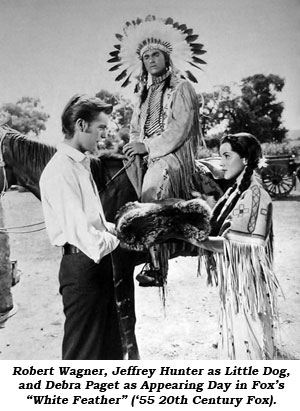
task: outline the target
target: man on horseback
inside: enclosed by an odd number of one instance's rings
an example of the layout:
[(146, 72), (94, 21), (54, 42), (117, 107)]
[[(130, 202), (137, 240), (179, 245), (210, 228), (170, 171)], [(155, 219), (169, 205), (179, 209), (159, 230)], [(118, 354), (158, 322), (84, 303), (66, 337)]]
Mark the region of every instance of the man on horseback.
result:
[[(187, 29), (186, 25), (179, 25), (169, 18), (165, 20), (157, 19), (153, 16), (148, 16), (143, 22), (140, 18), (134, 22), (125, 25), (123, 38), (118, 37), (121, 41), (120, 48), (110, 54), (114, 57), (108, 61), (117, 64), (113, 69), (117, 68), (121, 72), (116, 81), (128, 76), (122, 86), (126, 86), (130, 81), (130, 77), (136, 76), (138, 80), (135, 91), (140, 94), (132, 118), (130, 132), (130, 141), (125, 145), (123, 150), (125, 155), (130, 158), (137, 157), (127, 172), (132, 181), (138, 179), (142, 181), (133, 181), (142, 202), (149, 202), (171, 198), (189, 199), (193, 190), (193, 176), (195, 172), (195, 159), (202, 141), (199, 119), (198, 99), (194, 89), (188, 80), (197, 81), (190, 71), (190, 67), (205, 63), (195, 55), (205, 53), (202, 45), (194, 42), (198, 36), (192, 34), (193, 29)], [(151, 259), (149, 266), (136, 277), (141, 286), (162, 285), (167, 268), (169, 253), (169, 247), (165, 244), (150, 249)], [(144, 168), (144, 176), (137, 168)]]
[(93, 152), (98, 141), (105, 136), (109, 114), (112, 110), (112, 106), (95, 97), (90, 97), (83, 95), (75, 95), (67, 104), (62, 115), (62, 129), (65, 139), (58, 147), (57, 151), (45, 168), (40, 179), (40, 189), (46, 227), (50, 240), (53, 245), (62, 247), (63, 253), (59, 274), (60, 290), (62, 295), (65, 317), (62, 359), (79, 359), (112, 360), (123, 359), (123, 354), (115, 298), (111, 254), (118, 246), (119, 242), (115, 234), (115, 225), (106, 221), (98, 191), (90, 170), (90, 160), (85, 152)]

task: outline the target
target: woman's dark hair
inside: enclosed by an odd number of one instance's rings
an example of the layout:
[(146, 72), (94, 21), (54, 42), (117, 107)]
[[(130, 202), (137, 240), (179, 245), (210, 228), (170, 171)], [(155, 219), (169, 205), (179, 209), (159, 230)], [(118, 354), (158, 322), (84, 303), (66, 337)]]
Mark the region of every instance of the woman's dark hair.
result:
[[(251, 178), (255, 170), (258, 166), (259, 160), (262, 155), (262, 151), (260, 143), (256, 137), (248, 133), (239, 133), (235, 134), (230, 134), (226, 135), (221, 139), (220, 146), (226, 143), (230, 144), (232, 151), (236, 152), (243, 159), (245, 159), (246, 165), (244, 171), (243, 177), (238, 186), (236, 182), (220, 200), (214, 208), (211, 220), (211, 235), (216, 235), (220, 234), (220, 229), (227, 216), (232, 210), (240, 197), (241, 194), (248, 189), (251, 183)], [(230, 203), (224, 208), (226, 202), (228, 198), (236, 189), (236, 194)]]
[(78, 119), (84, 120), (88, 123), (90, 123), (102, 112), (108, 114), (112, 113), (113, 106), (104, 102), (98, 97), (76, 94), (69, 101), (66, 105), (64, 109), (61, 117), (62, 125), (62, 131), (66, 138), (72, 138), (74, 134), (75, 128), (75, 124)]
[[(146, 85), (148, 80), (148, 73), (145, 67), (143, 59), (142, 60), (142, 72), (141, 79), (144, 85)], [(164, 55), (166, 66), (166, 71), (169, 70), (170, 66), (171, 66), (171, 62), (169, 54), (161, 50), (162, 54)], [(145, 86), (142, 91), (141, 96), (140, 102), (140, 106), (144, 103), (147, 97), (148, 93), (148, 88)], [(166, 89), (169, 88), (170, 84), (171, 76), (168, 76), (166, 80), (165, 81), (164, 86), (162, 91), (162, 95), (163, 95)]]

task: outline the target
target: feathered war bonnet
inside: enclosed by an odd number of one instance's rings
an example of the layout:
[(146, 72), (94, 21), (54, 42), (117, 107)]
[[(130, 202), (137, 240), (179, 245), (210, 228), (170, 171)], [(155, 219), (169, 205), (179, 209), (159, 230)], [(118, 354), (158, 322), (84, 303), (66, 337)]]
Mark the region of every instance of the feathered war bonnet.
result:
[(185, 24), (174, 23), (172, 18), (162, 19), (158, 19), (154, 16), (147, 16), (145, 20), (138, 18), (131, 22), (127, 22), (123, 30), (123, 35), (116, 34), (119, 44), (114, 45), (115, 50), (110, 53), (111, 58), (107, 62), (115, 64), (108, 71), (116, 71), (118, 74), (115, 81), (123, 81), (121, 86), (124, 87), (131, 83), (132, 77), (140, 83), (142, 72), (142, 57), (145, 52), (151, 49), (158, 49), (168, 54), (173, 72), (177, 73), (184, 78), (187, 78), (197, 84), (197, 80), (190, 70), (194, 68), (201, 69), (200, 65), (207, 63), (198, 57), (206, 52), (201, 43), (195, 43), (199, 35), (193, 34), (193, 29), (188, 28)]

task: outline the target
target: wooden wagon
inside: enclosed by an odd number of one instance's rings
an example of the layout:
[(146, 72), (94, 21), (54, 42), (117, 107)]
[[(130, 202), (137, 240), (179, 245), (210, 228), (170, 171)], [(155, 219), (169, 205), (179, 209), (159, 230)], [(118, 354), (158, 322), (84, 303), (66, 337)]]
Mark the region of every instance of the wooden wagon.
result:
[(296, 156), (293, 154), (285, 154), (279, 155), (266, 156), (267, 162), (267, 166), (261, 170), (261, 176), (263, 184), (265, 188), (272, 197), (284, 197), (288, 195), (296, 185), (297, 176), (300, 177), (300, 169), (299, 164), (296, 160)]

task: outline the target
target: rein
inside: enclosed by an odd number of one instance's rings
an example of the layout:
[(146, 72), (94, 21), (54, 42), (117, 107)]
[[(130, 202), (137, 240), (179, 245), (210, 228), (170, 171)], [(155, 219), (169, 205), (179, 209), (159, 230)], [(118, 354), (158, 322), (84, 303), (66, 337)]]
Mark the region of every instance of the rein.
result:
[(131, 158), (130, 159), (119, 171), (115, 173), (99, 192), (99, 195), (103, 193), (112, 182), (121, 174), (128, 168), (129, 168), (134, 161), (135, 157), (135, 156)]

